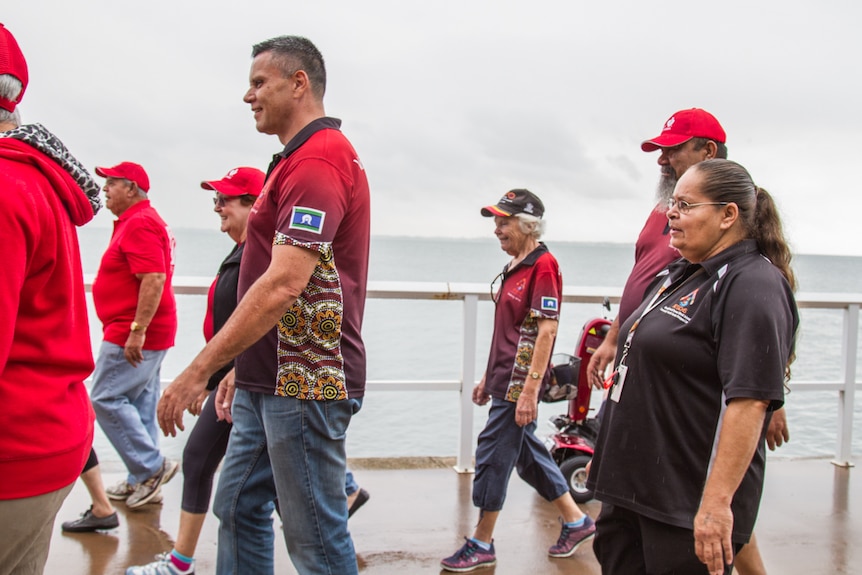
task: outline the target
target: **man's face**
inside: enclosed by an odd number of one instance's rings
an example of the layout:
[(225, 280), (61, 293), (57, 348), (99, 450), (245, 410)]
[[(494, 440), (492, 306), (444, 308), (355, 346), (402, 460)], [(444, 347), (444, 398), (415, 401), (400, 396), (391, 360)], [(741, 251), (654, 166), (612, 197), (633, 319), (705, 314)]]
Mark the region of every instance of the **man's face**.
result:
[(104, 187), (106, 202), (106, 206), (114, 215), (119, 216), (132, 205), (132, 194), (135, 186), (125, 179), (108, 177)]
[(700, 149), (695, 149), (695, 140), (690, 140), (682, 144), (672, 147), (662, 147), (658, 162), (661, 168), (661, 175), (657, 190), (656, 201), (663, 206), (672, 195), (676, 184), (680, 177), (692, 166), (708, 158), (710, 151), (710, 146), (704, 146)]
[(250, 104), (256, 124), (256, 129), (262, 133), (280, 135), (290, 123), (290, 118), (294, 108), (290, 79), (283, 77), (281, 67), (274, 60), (271, 52), (263, 52), (255, 57), (252, 64), (249, 79), (249, 88), (243, 99), (246, 103)]

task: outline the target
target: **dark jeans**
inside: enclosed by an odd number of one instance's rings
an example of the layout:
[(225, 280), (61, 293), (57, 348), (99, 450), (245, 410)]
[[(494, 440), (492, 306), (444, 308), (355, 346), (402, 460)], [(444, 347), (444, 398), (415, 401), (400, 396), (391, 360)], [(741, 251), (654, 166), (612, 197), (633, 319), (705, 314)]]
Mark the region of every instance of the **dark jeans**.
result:
[[(603, 502), (601, 512), (596, 522), (596, 533), (593, 548), (602, 568), (602, 572), (617, 575), (709, 575), (708, 568), (696, 557), (693, 531), (656, 521), (624, 508)], [(725, 568), (725, 575), (731, 575), (733, 569), (731, 564)], [(734, 557), (743, 545), (734, 544)]]

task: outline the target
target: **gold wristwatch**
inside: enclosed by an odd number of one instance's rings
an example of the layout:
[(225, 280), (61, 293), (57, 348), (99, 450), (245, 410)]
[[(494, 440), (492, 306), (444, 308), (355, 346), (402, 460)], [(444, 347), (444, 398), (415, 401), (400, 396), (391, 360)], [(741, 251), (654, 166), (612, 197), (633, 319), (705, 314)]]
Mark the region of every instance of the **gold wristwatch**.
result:
[(135, 321), (132, 321), (130, 327), (131, 332), (142, 332), (146, 330), (147, 326), (143, 325), (140, 324)]
[(533, 379), (537, 379), (535, 380), (541, 379), (542, 376), (537, 372), (536, 373), (535, 371), (530, 373), (530, 377)]

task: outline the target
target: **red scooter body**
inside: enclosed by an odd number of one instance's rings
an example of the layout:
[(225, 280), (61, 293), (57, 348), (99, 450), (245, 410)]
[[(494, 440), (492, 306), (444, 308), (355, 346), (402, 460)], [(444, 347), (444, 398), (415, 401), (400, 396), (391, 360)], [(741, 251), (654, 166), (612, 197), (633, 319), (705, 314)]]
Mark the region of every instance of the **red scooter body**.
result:
[[(550, 421), (559, 431), (546, 439), (546, 444), (552, 456), (559, 466), (569, 486), (574, 499), (579, 503), (585, 503), (593, 498), (592, 492), (586, 488), (586, 467), (592, 457), (599, 428), (598, 422), (593, 418), (588, 417), (592, 390), (587, 375), (587, 369), (591, 356), (603, 341), (612, 323), (606, 318), (593, 318), (585, 324), (575, 350), (575, 357), (581, 359), (577, 371), (577, 396), (568, 401), (568, 414), (554, 417)], [(606, 299), (605, 306), (609, 310), (609, 304)]]
[(578, 342), (574, 356), (581, 359), (578, 375), (578, 390), (577, 397), (569, 402), (568, 418), (573, 422), (581, 422), (587, 419), (590, 404), (592, 388), (588, 381), (587, 370), (590, 359), (597, 348), (604, 340), (610, 326), (611, 322), (604, 318), (595, 318), (590, 320), (585, 324)]

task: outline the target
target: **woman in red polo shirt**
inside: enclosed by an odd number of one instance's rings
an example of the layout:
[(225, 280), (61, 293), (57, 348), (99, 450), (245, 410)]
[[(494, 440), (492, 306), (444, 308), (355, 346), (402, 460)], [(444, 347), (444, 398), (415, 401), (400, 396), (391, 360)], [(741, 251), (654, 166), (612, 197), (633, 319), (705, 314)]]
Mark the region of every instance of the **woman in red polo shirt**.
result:
[(480, 518), (473, 535), (455, 554), (442, 560), (441, 567), (448, 571), (462, 572), (493, 565), (496, 561), (492, 535), (513, 469), (544, 498), (556, 505), (562, 517), (563, 526), (558, 542), (547, 551), (551, 557), (567, 557), (573, 554), (579, 545), (594, 535), (594, 523), (577, 506), (571, 496), (566, 481), (544, 445), (535, 435), (538, 402), (543, 388), (550, 380), (550, 360), (557, 332), (562, 284), (558, 263), (539, 239), (544, 228), (544, 206), (539, 198), (527, 190), (517, 189), (506, 193), (497, 204), (481, 209), (482, 216), (495, 218), (495, 233), (503, 251), (513, 257), (491, 286), (495, 306), (495, 323), (488, 365), (482, 380), (473, 390), (473, 401), (478, 405), (491, 404), (488, 420), (478, 439), (472, 503), (480, 509)]

